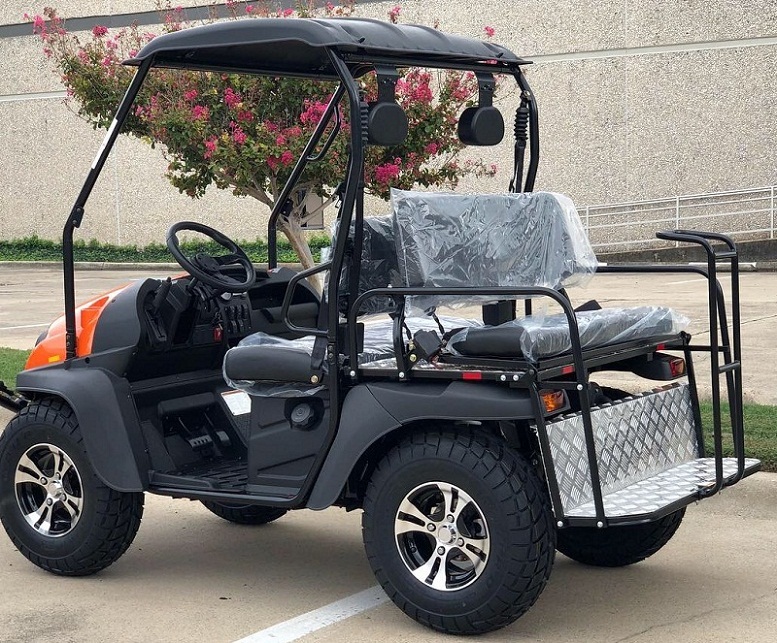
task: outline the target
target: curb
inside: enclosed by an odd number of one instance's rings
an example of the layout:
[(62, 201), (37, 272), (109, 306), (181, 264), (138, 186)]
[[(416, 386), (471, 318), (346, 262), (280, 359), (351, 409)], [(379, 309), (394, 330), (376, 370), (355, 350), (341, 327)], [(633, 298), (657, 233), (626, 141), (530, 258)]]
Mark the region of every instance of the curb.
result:
[[(75, 270), (80, 271), (100, 271), (104, 270), (119, 271), (170, 271), (179, 273), (183, 270), (179, 264), (175, 263), (113, 262), (75, 262)], [(61, 262), (55, 261), (0, 261), (0, 270), (4, 269), (27, 270), (61, 269)], [(279, 263), (278, 266), (298, 270), (302, 269), (299, 263)], [(267, 270), (267, 263), (255, 264), (258, 269)]]
[[(119, 271), (154, 271), (177, 272), (183, 270), (178, 263), (110, 262), (75, 262), (75, 270), (80, 271), (100, 271), (104, 270)], [(61, 269), (61, 262), (55, 261), (0, 261), (0, 270), (5, 269), (28, 270)], [(741, 272), (777, 272), (777, 261), (760, 261), (756, 262), (741, 262), (739, 266)], [(292, 269), (297, 271), (301, 270), (301, 265), (297, 263), (279, 263), (278, 266)], [(727, 264), (720, 264), (717, 272), (729, 272), (731, 267)], [(702, 267), (706, 267), (706, 262), (687, 262), (687, 265)], [(642, 265), (662, 265), (663, 262), (632, 262)], [(258, 269), (267, 270), (267, 263), (255, 264)], [(611, 264), (603, 260), (599, 265), (619, 265), (616, 263)]]

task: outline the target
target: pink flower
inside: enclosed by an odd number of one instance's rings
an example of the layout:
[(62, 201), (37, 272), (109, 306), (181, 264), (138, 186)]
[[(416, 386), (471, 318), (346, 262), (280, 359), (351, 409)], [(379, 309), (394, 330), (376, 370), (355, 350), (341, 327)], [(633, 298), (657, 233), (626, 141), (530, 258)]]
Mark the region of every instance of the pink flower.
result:
[(136, 49), (131, 49), (129, 52), (129, 56), (130, 58), (134, 58), (138, 53), (138, 50)]
[(490, 38), (494, 36), (495, 34), (495, 29), (491, 26), (484, 26), (484, 31), (487, 37)]
[(425, 146), (424, 151), (426, 154), (433, 155), (437, 154), (439, 147), (437, 143), (432, 142)]
[(331, 2), (327, 2), (325, 6), (327, 11), (332, 12), (335, 8), (334, 4)]
[(399, 176), (401, 168), (399, 163), (400, 159), (395, 159), (395, 163), (388, 163), (381, 165), (375, 167), (375, 177), (377, 182), (386, 185)]
[(300, 119), (303, 124), (309, 124), (314, 125), (318, 123), (327, 107), (326, 103), (315, 101), (306, 100), (304, 103), (305, 109), (300, 116)]
[(283, 18), (287, 18), (291, 16), (294, 12), (294, 10), (290, 8), (286, 8), (288, 9), (284, 9), (281, 14)]
[[(36, 15), (33, 19), (33, 27), (35, 32), (41, 32), (45, 31), (45, 20), (41, 15)], [(28, 14), (25, 14), (25, 18), (29, 18)]]
[(203, 157), (207, 159), (211, 158), (216, 149), (217, 145), (217, 139), (214, 135), (205, 141), (205, 146), (206, 150)]
[(472, 92), (464, 86), (460, 85), (454, 90), (451, 95), (453, 99), (459, 101), (463, 101), (469, 98), (472, 94)]
[(244, 144), (247, 139), (247, 136), (240, 126), (234, 121), (230, 121), (230, 128), (232, 131), (232, 138), (236, 145), (240, 145)]
[(292, 164), (294, 160), (294, 157), (291, 151), (287, 150), (282, 153), (280, 160), (284, 166), (288, 166)]
[(250, 122), (254, 120), (254, 116), (250, 111), (246, 110), (240, 110), (237, 115), (237, 120), (241, 122)]
[(224, 100), (227, 105), (231, 108), (233, 108), (239, 104), (242, 100), (241, 94), (234, 92), (233, 88), (227, 87), (224, 92)]
[(193, 120), (208, 120), (210, 117), (210, 113), (209, 108), (201, 105), (195, 105), (192, 109), (191, 116)]
[(108, 28), (104, 26), (100, 25), (95, 25), (92, 30), (93, 36), (99, 38), (107, 34)]
[(397, 24), (401, 12), (401, 8), (398, 4), (388, 11), (388, 15), (391, 23)]
[(429, 103), (433, 100), (433, 95), (431, 90), (428, 84), (423, 84), (418, 86), (414, 89), (412, 93), (411, 98), (416, 101), (425, 103)]
[(113, 62), (113, 61), (109, 56), (105, 56), (102, 60), (101, 62), (101, 66), (106, 69), (108, 69), (112, 66)]
[(254, 6), (252, 5), (247, 5), (245, 9), (247, 11), (245, 12), (249, 14), (253, 13), (254, 9)]
[(276, 138), (276, 145), (281, 146), (285, 145), (286, 143), (286, 138), (282, 135), (278, 135)]
[(284, 135), (287, 137), (298, 137), (302, 135), (302, 129), (297, 126), (293, 126), (283, 130)]
[(263, 125), (268, 132), (275, 132), (279, 130), (279, 126), (276, 124), (270, 121), (264, 121)]
[(190, 101), (194, 100), (198, 96), (198, 92), (195, 88), (184, 93), (184, 96), (185, 100)]
[(271, 171), (275, 172), (278, 168), (280, 163), (280, 158), (275, 156), (269, 156), (266, 161), (271, 170)]

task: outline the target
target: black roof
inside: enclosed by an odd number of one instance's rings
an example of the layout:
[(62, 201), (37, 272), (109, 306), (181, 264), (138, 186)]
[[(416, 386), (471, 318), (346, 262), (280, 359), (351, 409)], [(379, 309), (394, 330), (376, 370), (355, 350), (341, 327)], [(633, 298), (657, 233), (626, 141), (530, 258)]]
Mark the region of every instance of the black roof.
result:
[[(481, 40), (446, 34), (427, 26), (400, 24), (361, 18), (311, 19), (277, 18), (260, 18), (228, 21), (191, 28), (159, 36), (146, 45), (136, 56), (124, 64), (136, 65), (153, 54), (155, 66), (252, 71), (263, 73), (294, 74), (315, 77), (336, 75), (327, 53), (328, 47), (343, 55), (389, 58), (400, 67), (404, 61), (410, 64), (422, 62), (433, 66), (437, 63), (473, 64), (497, 60), (496, 68), (528, 63), (502, 46)], [(352, 68), (364, 63), (354, 61), (348, 64)]]

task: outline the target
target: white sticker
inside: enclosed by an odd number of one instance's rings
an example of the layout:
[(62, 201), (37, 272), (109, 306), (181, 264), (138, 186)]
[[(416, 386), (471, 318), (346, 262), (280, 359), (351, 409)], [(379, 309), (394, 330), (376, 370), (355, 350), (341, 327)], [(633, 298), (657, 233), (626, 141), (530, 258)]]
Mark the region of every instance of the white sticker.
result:
[(251, 409), (251, 400), (249, 395), (245, 391), (239, 390), (224, 392), (221, 395), (232, 414), (236, 416), (250, 413)]

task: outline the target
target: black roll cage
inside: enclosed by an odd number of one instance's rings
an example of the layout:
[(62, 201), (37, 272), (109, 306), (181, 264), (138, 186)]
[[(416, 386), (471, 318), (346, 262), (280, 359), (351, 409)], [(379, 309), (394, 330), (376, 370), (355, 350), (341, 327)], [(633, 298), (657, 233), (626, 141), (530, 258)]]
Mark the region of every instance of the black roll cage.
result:
[[(268, 224), (268, 264), (271, 269), (277, 267), (277, 223), (286, 214), (290, 197), (307, 164), (320, 161), (326, 154), (342, 124), (340, 103), (347, 94), (351, 128), (349, 161), (340, 210), (340, 222), (347, 230), (353, 221), (355, 227), (354, 248), (360, 249), (362, 236), (364, 173), (364, 148), (367, 138), (361, 116), (363, 107), (357, 79), (378, 66), (419, 66), (438, 69), (452, 69), (477, 73), (512, 75), (521, 91), (521, 109), (528, 112), (529, 163), (524, 182), (522, 176), (527, 131), (523, 131), (523, 140), (516, 139), (512, 191), (533, 191), (539, 159), (539, 126), (536, 100), (520, 67), (528, 61), (447, 61), (437, 58), (378, 55), (341, 52), (335, 47), (326, 47), (325, 51), (340, 82), (318, 124), (286, 182), (271, 212)], [(135, 64), (139, 67), (120, 104), (103, 143), (97, 154), (63, 229), (63, 269), (66, 337), (66, 361), (77, 356), (77, 337), (76, 333), (73, 236), (83, 219), (87, 201), (145, 79), (155, 65), (156, 55), (152, 54)], [(298, 328), (287, 322), (291, 329), (327, 338), (327, 353), (336, 356), (341, 352), (337, 333), (338, 315), (336, 306), (329, 306), (327, 330)], [(334, 274), (341, 274), (348, 235), (339, 235), (330, 261), (297, 276), (303, 278), (328, 269)], [(198, 64), (190, 66), (192, 70), (263, 75), (277, 75), (277, 72)], [(337, 301), (339, 280), (330, 278), (327, 295), (328, 302)], [(356, 260), (350, 264), (350, 283), (358, 283), (360, 264)], [(335, 123), (321, 150), (314, 153), (334, 116)], [(331, 81), (331, 76), (312, 73), (304, 77)], [(173, 66), (181, 68), (185, 67), (179, 62)], [(516, 134), (519, 134), (516, 114)], [(294, 290), (290, 283), (289, 292)]]

